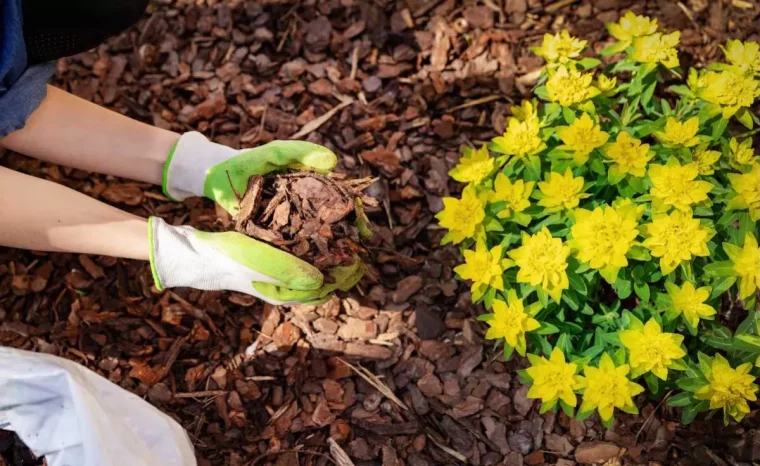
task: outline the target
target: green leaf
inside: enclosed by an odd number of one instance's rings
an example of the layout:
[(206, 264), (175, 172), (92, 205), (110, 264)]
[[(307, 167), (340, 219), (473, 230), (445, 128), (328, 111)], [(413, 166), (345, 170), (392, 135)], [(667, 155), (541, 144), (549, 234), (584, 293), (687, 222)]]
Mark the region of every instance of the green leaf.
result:
[(655, 375), (650, 372), (645, 375), (645, 380), (648, 387), (651, 392), (651, 393), (656, 395), (659, 391), (659, 380)]
[(504, 228), (500, 221), (493, 217), (490, 216), (485, 219), (484, 224), (485, 230), (488, 232), (499, 232), (504, 230)]
[(629, 258), (640, 261), (647, 261), (651, 260), (651, 256), (649, 252), (645, 247), (641, 246), (632, 246), (627, 255)]
[(601, 56), (610, 56), (624, 51), (627, 46), (626, 42), (616, 42), (604, 48), (600, 53)]
[(681, 422), (683, 425), (687, 425), (691, 423), (695, 419), (698, 414), (696, 410), (694, 405), (685, 405), (682, 412)]
[(513, 212), (512, 215), (511, 220), (520, 225), (524, 227), (529, 225), (532, 219), (533, 218), (529, 215), (522, 212)]
[(556, 322), (557, 327), (563, 332), (573, 335), (581, 334), (585, 329), (581, 326), (572, 322)]
[(649, 287), (647, 283), (643, 283), (635, 282), (634, 285), (634, 290), (637, 296), (644, 302), (648, 302), (650, 297), (650, 291)]
[(542, 335), (546, 335), (555, 334), (559, 332), (559, 328), (558, 328), (554, 325), (548, 322), (542, 322), (540, 327), (537, 332), (537, 334)]
[(579, 411), (576, 416), (576, 421), (581, 422), (585, 420), (591, 416), (594, 412), (593, 408), (592, 410), (587, 411), (583, 412)]
[(626, 359), (626, 349), (621, 347), (611, 355), (612, 359), (616, 366), (619, 366), (624, 364)]
[(728, 124), (729, 120), (721, 118), (721, 119), (716, 121), (712, 126), (712, 140), (718, 140), (722, 136)]
[(606, 174), (606, 169), (603, 162), (601, 160), (597, 158), (593, 158), (590, 165), (592, 171), (602, 176)]
[(747, 129), (752, 130), (753, 128), (753, 121), (752, 117), (751, 112), (746, 109), (747, 108), (743, 108), (735, 114), (738, 121), (744, 125)]
[(648, 108), (656, 87), (657, 81), (655, 80), (647, 87), (642, 95), (641, 99), (641, 103), (644, 108)]
[(570, 288), (582, 296), (586, 297), (588, 291), (586, 283), (581, 276), (577, 275), (576, 273), (572, 272), (568, 273), (568, 277)]
[(734, 274), (733, 269), (733, 262), (729, 261), (720, 261), (718, 262), (714, 262), (706, 265), (703, 270), (706, 274), (713, 276), (720, 277), (725, 277), (730, 276)]
[(599, 59), (593, 58), (583, 58), (577, 62), (577, 65), (584, 70), (588, 70), (597, 66), (598, 66), (602, 63)]
[(757, 319), (758, 315), (758, 312), (750, 312), (746, 319), (741, 322), (735, 331), (735, 334), (743, 334), (747, 333), (756, 334), (760, 332), (760, 328), (758, 327), (760, 324)]
[(580, 309), (580, 302), (576, 293), (571, 290), (565, 290), (562, 294), (562, 299), (572, 310), (576, 311)]
[(575, 114), (573, 110), (571, 108), (567, 107), (562, 107), (562, 114), (565, 121), (568, 125), (572, 124), (575, 119)]
[(671, 407), (683, 407), (692, 404), (693, 402), (692, 394), (688, 392), (682, 392), (672, 397), (667, 400), (667, 405)]
[(543, 414), (555, 408), (557, 404), (557, 400), (555, 400), (551, 402), (542, 402), (539, 410), (539, 414)]
[(560, 400), (560, 406), (563, 411), (568, 417), (572, 418), (574, 415), (574, 408), (566, 403), (564, 401)]
[(618, 277), (618, 279), (613, 286), (617, 293), (619, 298), (622, 300), (627, 298), (631, 295), (632, 291), (632, 282), (629, 280), (625, 280)]
[(748, 334), (740, 334), (735, 336), (733, 341), (732, 348), (738, 351), (756, 352), (760, 352), (760, 336)]
[(527, 157), (525, 160), (526, 172), (526, 181), (537, 181), (540, 179), (541, 171), (541, 162), (539, 157), (535, 155)]
[(483, 297), (483, 301), (486, 308), (490, 310), (496, 297), (496, 289), (492, 287), (489, 287), (487, 291), (485, 293)]
[(514, 347), (508, 345), (505, 341), (504, 346), (504, 352), (503, 359), (504, 361), (508, 361), (511, 357), (514, 351)]
[(602, 345), (594, 345), (583, 352), (582, 355), (585, 358), (593, 359), (604, 351), (604, 346)]
[(703, 378), (683, 378), (676, 381), (677, 386), (682, 389), (689, 392), (694, 392), (698, 390), (707, 384), (707, 381)]
[(700, 370), (705, 378), (709, 378), (711, 371), (711, 366), (712, 362), (707, 355), (706, 355), (700, 351), (698, 353), (698, 362)]
[(712, 291), (711, 298), (715, 298), (721, 295), (727, 291), (736, 281), (736, 277), (720, 277), (714, 281), (712, 285)]
[(547, 89), (545, 85), (544, 86), (540, 86), (534, 89), (534, 95), (541, 99), (546, 101), (550, 101), (551, 100)]

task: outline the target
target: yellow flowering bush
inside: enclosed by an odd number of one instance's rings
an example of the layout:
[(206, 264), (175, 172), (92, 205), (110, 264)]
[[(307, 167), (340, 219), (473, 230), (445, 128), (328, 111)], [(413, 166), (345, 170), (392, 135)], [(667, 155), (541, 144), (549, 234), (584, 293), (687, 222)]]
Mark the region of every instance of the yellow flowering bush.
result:
[[(561, 409), (581, 420), (595, 413), (609, 426), (616, 411), (635, 413), (643, 391), (656, 398), (671, 392), (668, 405), (681, 408), (685, 424), (707, 410), (722, 410), (725, 420), (741, 420), (756, 399), (755, 376), (760, 374), (760, 329), (757, 301), (760, 284), (760, 161), (752, 144), (760, 119), (750, 109), (760, 94), (760, 47), (756, 43), (730, 40), (722, 47), (726, 60), (700, 69), (681, 69), (678, 55), (679, 31), (660, 31), (656, 20), (628, 12), (607, 28), (616, 41), (601, 52), (601, 57), (616, 56), (606, 65), (586, 52), (587, 43), (564, 31), (545, 35), (541, 44), (532, 50), (547, 61), (530, 100), (514, 105), (503, 135), (480, 147), (466, 149), (450, 175), (465, 186), (460, 197), (445, 198), (438, 219), (447, 232), (442, 242), (460, 245), (464, 262), (454, 270), (458, 278), (470, 282), (472, 300), (485, 306), (486, 338), (503, 344), (505, 358), (527, 354), (530, 365), (520, 376), (531, 387), (527, 397), (542, 400), (541, 411)], [(739, 324), (724, 311), (747, 314)]]

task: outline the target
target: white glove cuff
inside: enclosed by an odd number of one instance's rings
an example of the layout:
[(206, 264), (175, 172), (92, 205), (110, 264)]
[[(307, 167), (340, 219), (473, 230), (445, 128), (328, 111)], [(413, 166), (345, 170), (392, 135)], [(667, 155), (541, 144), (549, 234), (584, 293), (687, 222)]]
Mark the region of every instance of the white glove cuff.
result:
[(203, 290), (232, 290), (258, 296), (252, 284), (254, 282), (263, 282), (281, 285), (278, 281), (242, 265), (218, 251), (208, 244), (200, 240), (195, 234), (195, 229), (188, 226), (171, 226), (159, 217), (149, 217), (150, 248), (150, 263), (155, 285), (159, 290), (175, 287), (190, 287)]
[(163, 186), (164, 194), (173, 200), (178, 201), (193, 196), (204, 196), (204, 188), (207, 171), (213, 166), (223, 162), (242, 151), (219, 144), (211, 142), (199, 132), (188, 132), (181, 136), (165, 162), (163, 173)]

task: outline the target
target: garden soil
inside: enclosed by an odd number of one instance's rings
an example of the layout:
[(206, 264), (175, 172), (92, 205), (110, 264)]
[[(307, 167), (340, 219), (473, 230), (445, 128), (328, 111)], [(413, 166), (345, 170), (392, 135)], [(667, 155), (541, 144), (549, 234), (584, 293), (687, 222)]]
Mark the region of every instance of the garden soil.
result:
[[(339, 155), (338, 172), (346, 179), (373, 178), (363, 193), (373, 200), (362, 207), (373, 224), (373, 238), (366, 246), (374, 271), (354, 291), (319, 306), (274, 307), (242, 294), (179, 289), (156, 291), (147, 263), (105, 257), (27, 252), (0, 248), (0, 344), (59, 355), (84, 365), (172, 415), (189, 432), (201, 465), (250, 466), (342, 465), (369, 466), (599, 464), (749, 465), (760, 458), (760, 418), (755, 410), (741, 423), (723, 427), (719, 416), (680, 426), (678, 411), (641, 395), (637, 400), (640, 416), (618, 414), (613, 429), (604, 429), (596, 416), (579, 423), (560, 413), (541, 413), (515, 375), (526, 364), (518, 357), (505, 362), (500, 352), (483, 339), (484, 332), (466, 285), (454, 280), (457, 248), (438, 246), (444, 233), (433, 218), (444, 198), (462, 188), (446, 176), (464, 146), (478, 146), (503, 131), (510, 106), (529, 95), (542, 63), (528, 51), (549, 31), (568, 28), (598, 52), (609, 40), (603, 26), (629, 9), (656, 17), (665, 28), (682, 30), (682, 67), (699, 66), (720, 56), (719, 44), (728, 38), (759, 40), (760, 6), (755, 1), (493, 0), (456, 2), (452, 0), (192, 1), (154, 0), (141, 23), (95, 50), (58, 62), (55, 84), (84, 98), (150, 124), (180, 132), (194, 129), (235, 148), (252, 147), (277, 139), (303, 139), (330, 147)], [(7, 153), (0, 157), (2, 165), (68, 186), (133, 213), (210, 230), (233, 230), (237, 222), (212, 203), (201, 199), (170, 203), (156, 186), (82, 172)], [(21, 464), (2, 447), (12, 439), (0, 432), (0, 466)], [(293, 219), (280, 212), (271, 219), (280, 235)]]

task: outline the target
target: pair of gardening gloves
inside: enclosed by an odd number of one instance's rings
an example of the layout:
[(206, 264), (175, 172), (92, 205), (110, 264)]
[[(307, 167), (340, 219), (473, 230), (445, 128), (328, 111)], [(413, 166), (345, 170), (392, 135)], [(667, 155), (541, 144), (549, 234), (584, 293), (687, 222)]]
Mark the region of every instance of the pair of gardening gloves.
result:
[[(332, 292), (352, 288), (362, 276), (363, 268), (358, 260), (351, 266), (335, 268), (329, 271), (328, 280), (313, 266), (272, 246), (236, 232), (208, 233), (186, 226), (171, 226), (159, 217), (150, 217), (149, 230), (151, 248), (150, 261), (155, 284), (160, 289), (172, 287), (191, 287), (204, 290), (229, 290), (249, 294), (273, 304), (316, 304), (326, 301)], [(239, 209), (238, 197), (246, 193), (249, 177), (286, 169), (306, 169), (326, 173), (333, 169), (337, 161), (335, 154), (327, 148), (312, 143), (297, 141), (276, 141), (253, 149), (237, 150), (211, 142), (200, 133), (190, 132), (181, 136), (165, 164), (162, 184), (166, 195), (177, 202), (191, 196), (204, 196), (215, 201), (229, 213), (235, 215)]]

